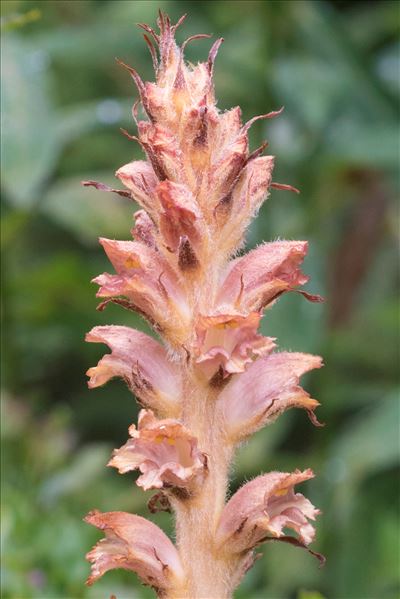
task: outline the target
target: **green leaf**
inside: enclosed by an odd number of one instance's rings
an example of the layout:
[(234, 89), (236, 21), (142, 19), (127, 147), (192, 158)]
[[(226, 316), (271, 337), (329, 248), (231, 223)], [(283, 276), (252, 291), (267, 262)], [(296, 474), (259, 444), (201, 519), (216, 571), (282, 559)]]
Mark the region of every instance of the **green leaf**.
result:
[(46, 52), (10, 34), (4, 36), (2, 44), (2, 77), (1, 96), (2, 108), (5, 115), (3, 122), (3, 157), (2, 161), (3, 183), (10, 200), (19, 206), (28, 206), (38, 201), (38, 195), (41, 187), (55, 166), (60, 152), (60, 146), (56, 133), (57, 124), (55, 112), (48, 93), (48, 64), (49, 58)]
[(41, 210), (58, 224), (74, 234), (80, 240), (89, 245), (97, 245), (97, 238), (103, 236), (113, 238), (129, 238), (129, 231), (133, 224), (133, 213), (137, 206), (131, 202), (114, 194), (103, 192), (82, 186), (80, 181), (91, 178), (112, 185), (116, 182), (111, 180), (109, 173), (91, 173), (89, 177), (84, 175), (78, 178), (71, 178), (60, 180), (51, 187), (43, 198)]

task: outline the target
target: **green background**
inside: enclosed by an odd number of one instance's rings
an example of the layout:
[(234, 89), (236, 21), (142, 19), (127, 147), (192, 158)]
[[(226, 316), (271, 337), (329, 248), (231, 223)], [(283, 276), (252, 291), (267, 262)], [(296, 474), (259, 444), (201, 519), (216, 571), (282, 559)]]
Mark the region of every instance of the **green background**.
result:
[[(282, 298), (263, 320), (263, 333), (278, 337), (280, 348), (322, 354), (327, 366), (305, 379), (305, 387), (323, 404), (317, 414), (328, 426), (316, 430), (301, 411), (286, 412), (274, 425), (259, 432), (238, 455), (232, 488), (263, 471), (312, 467), (318, 476), (303, 489), (322, 510), (314, 549), (327, 555), (328, 563), (322, 571), (307, 553), (283, 544), (269, 544), (237, 592), (237, 599), (393, 599), (399, 596), (397, 528), (398, 502), (397, 453), (398, 414), (396, 385), (398, 364), (395, 243), (398, 232), (398, 215), (393, 198), (396, 190), (398, 94), (398, 3), (389, 2), (64, 1), (2, 2), (3, 212), (3, 514), (3, 597), (15, 599), (107, 599), (112, 592), (120, 599), (153, 597), (152, 591), (141, 586), (133, 573), (112, 571), (91, 589), (83, 587), (89, 568), (83, 557), (100, 535), (81, 520), (90, 508), (146, 513), (147, 496), (133, 484), (133, 478), (104, 467), (112, 449), (126, 441), (128, 425), (136, 419), (137, 405), (120, 380), (89, 393), (84, 372), (103, 355), (104, 346), (83, 343), (85, 332), (98, 323), (124, 323), (147, 330), (143, 321), (114, 306), (99, 314), (91, 278), (109, 268), (96, 237), (129, 238), (133, 206), (121, 198), (80, 187), (82, 178), (114, 183), (113, 171), (141, 154), (137, 146), (118, 133), (121, 126), (135, 132), (129, 110), (137, 94), (127, 73), (115, 64), (115, 56), (137, 68), (145, 79), (152, 79), (151, 60), (135, 22), (154, 23), (159, 7), (176, 19), (186, 11), (189, 17), (177, 36), (180, 41), (199, 31), (226, 38), (216, 62), (216, 89), (221, 109), (241, 104), (244, 118), (286, 106), (281, 118), (257, 123), (252, 130), (253, 148), (267, 137), (276, 160), (275, 180), (301, 188), (301, 196), (274, 190), (248, 235), (248, 245), (279, 238), (310, 240), (310, 250), (303, 269), (312, 277), (307, 290), (327, 296), (325, 305), (310, 304), (294, 293)], [(186, 48), (189, 61), (205, 59), (210, 42), (201, 39)], [(169, 515), (156, 515), (153, 520), (170, 531)]]

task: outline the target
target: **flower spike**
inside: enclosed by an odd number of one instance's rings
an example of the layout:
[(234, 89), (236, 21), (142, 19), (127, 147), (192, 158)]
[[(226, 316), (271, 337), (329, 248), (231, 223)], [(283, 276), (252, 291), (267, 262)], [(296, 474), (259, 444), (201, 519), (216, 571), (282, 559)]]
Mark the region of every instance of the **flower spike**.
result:
[(129, 240), (99, 239), (114, 271), (96, 276), (101, 311), (111, 303), (143, 316), (160, 340), (125, 326), (96, 326), (87, 334), (86, 341), (106, 344), (111, 350), (87, 371), (90, 389), (100, 386), (115, 376), (123, 379), (142, 407), (137, 426), (130, 425), (128, 441), (113, 452), (109, 464), (122, 474), (138, 470), (137, 485), (146, 491), (156, 490), (148, 502), (149, 512), (174, 512), (176, 547), (156, 525), (134, 514), (92, 511), (85, 520), (106, 533), (87, 556), (93, 567), (87, 583), (92, 584), (106, 572), (117, 567), (136, 572), (144, 583), (152, 586), (160, 599), (231, 599), (234, 590), (258, 557), (254, 551), (261, 543), (279, 541), (306, 549), (323, 563), (324, 557), (308, 547), (315, 537), (314, 521), (319, 512), (294, 486), (315, 476), (310, 469), (290, 473), (270, 472), (247, 483), (226, 502), (231, 461), (242, 441), (292, 407), (304, 408), (314, 425), (322, 426), (313, 412), (319, 404), (299, 385), (302, 375), (323, 365), (320, 356), (277, 350), (276, 340), (259, 332), (262, 316), (283, 293), (295, 292), (316, 303), (323, 299), (302, 289), (309, 279), (301, 269), (308, 247), (307, 241), (277, 241), (264, 243), (242, 254), (247, 229), (273, 188), (299, 193), (295, 187), (273, 181), (275, 157), (264, 153), (268, 142), (255, 149), (250, 147), (249, 131), (254, 122), (279, 116), (283, 109), (268, 111), (243, 123), (240, 106), (220, 111), (215, 98), (214, 66), (223, 38), (214, 41), (205, 60), (195, 65), (185, 62), (185, 49), (191, 41), (211, 37), (207, 34), (194, 34), (178, 45), (175, 36), (186, 15), (173, 24), (168, 15), (159, 10), (157, 30), (140, 22), (155, 71), (155, 81), (144, 81), (134, 68), (118, 61), (128, 71), (140, 95), (133, 105), (132, 116), (138, 134), (123, 133), (143, 149), (142, 159), (128, 162), (116, 170), (117, 188), (90, 180), (82, 185), (118, 194), (138, 204)]

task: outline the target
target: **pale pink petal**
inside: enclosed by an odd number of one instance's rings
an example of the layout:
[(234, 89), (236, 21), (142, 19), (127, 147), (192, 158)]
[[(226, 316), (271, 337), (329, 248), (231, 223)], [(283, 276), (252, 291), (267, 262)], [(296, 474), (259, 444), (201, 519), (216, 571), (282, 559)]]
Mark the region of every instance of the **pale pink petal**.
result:
[(132, 328), (121, 326), (96, 326), (86, 336), (86, 341), (106, 344), (112, 349), (112, 354), (106, 354), (95, 367), (90, 368), (86, 373), (90, 378), (88, 384), (90, 388), (101, 386), (113, 377), (120, 377), (127, 381), (129, 386), (143, 403), (154, 408), (159, 412), (178, 413), (181, 394), (181, 379), (178, 367), (168, 359), (166, 350), (156, 341), (147, 335)]
[(295, 485), (314, 477), (313, 472), (309, 469), (301, 472), (297, 470), (293, 473), (272, 472), (258, 477), (241, 487), (227, 503), (222, 513), (216, 535), (217, 544), (224, 547), (225, 551), (237, 553), (251, 549), (268, 537), (284, 537), (283, 528), (290, 528), (298, 535), (300, 542), (306, 545), (312, 541), (315, 535), (315, 530), (308, 520), (314, 520), (320, 512), (302, 494), (294, 493), (293, 489)]
[[(218, 126), (215, 131), (215, 135), (212, 141), (214, 152), (218, 152), (220, 156), (223, 150), (223, 149), (233, 141), (239, 135), (242, 126), (241, 121), (241, 108), (237, 106), (218, 115)], [(214, 162), (216, 162), (216, 157), (214, 154)]]
[(157, 209), (154, 198), (154, 190), (158, 182), (158, 180), (150, 163), (145, 161), (132, 161), (117, 170), (116, 175), (121, 181), (131, 192), (134, 199), (145, 209), (151, 214)]
[(135, 308), (140, 310), (152, 324), (156, 323), (158, 330), (162, 330), (170, 339), (178, 341), (184, 333), (185, 324), (189, 316), (189, 312), (186, 298), (177, 275), (161, 253), (143, 243), (134, 241), (118, 241), (101, 238), (100, 241), (116, 271), (116, 276), (105, 273), (94, 279), (95, 283), (99, 284), (100, 288), (97, 294), (100, 297), (112, 297), (118, 295), (123, 295), (127, 297)]
[(153, 587), (159, 592), (173, 592), (183, 585), (184, 574), (178, 553), (174, 545), (161, 529), (151, 522), (139, 516), (123, 512), (110, 512), (102, 513), (98, 510), (94, 510), (85, 517), (86, 522), (104, 531), (105, 537), (96, 544), (86, 557), (91, 564), (91, 573), (86, 584), (91, 585), (109, 570), (120, 568), (136, 572), (143, 582)]
[(261, 317), (259, 313), (255, 312), (246, 316), (238, 314), (222, 314), (207, 316), (200, 316), (196, 326), (196, 362), (199, 368), (209, 380), (215, 375), (224, 378), (230, 374), (243, 372), (257, 357), (271, 352), (275, 345), (272, 339), (256, 334)]
[(278, 242), (265, 243), (241, 257), (234, 260), (229, 264), (223, 280), (218, 298), (218, 303), (224, 305), (238, 305), (238, 309), (259, 310), (266, 306), (283, 292), (294, 288), (307, 282), (308, 278), (300, 271), (300, 266), (307, 252), (308, 242), (298, 241), (276, 241)]
[(189, 497), (202, 484), (207, 473), (207, 463), (206, 456), (198, 449), (197, 441), (178, 420), (169, 419), (159, 420), (155, 418), (151, 410), (141, 410), (139, 417), (139, 424), (137, 430), (133, 424), (129, 430), (131, 438), (125, 445), (115, 451), (109, 465), (117, 468), (121, 474), (138, 468), (142, 474), (137, 480), (137, 484), (145, 490), (165, 488), (180, 488), (180, 496), (183, 489)]
[(302, 375), (311, 370), (322, 366), (322, 361), (320, 357), (302, 353), (280, 352), (259, 359), (242, 374), (231, 379), (221, 393), (218, 401), (225, 420), (227, 434), (233, 439), (238, 439), (246, 437), (262, 426), (275, 420), (280, 413), (292, 407), (305, 408), (310, 415), (320, 403), (313, 399), (299, 385), (299, 380)]

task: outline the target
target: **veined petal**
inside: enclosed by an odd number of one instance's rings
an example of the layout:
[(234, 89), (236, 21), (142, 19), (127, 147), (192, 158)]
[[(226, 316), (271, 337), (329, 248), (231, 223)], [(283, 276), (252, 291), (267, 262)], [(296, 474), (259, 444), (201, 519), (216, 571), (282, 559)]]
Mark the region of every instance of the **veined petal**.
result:
[(144, 404), (153, 408), (162, 414), (167, 412), (178, 414), (181, 394), (181, 379), (178, 367), (168, 359), (166, 350), (156, 341), (147, 335), (134, 329), (123, 326), (96, 326), (86, 336), (86, 342), (106, 343), (113, 352), (104, 356), (95, 367), (90, 368), (86, 373), (90, 378), (88, 384), (90, 388), (101, 386), (114, 377), (120, 377), (127, 381), (128, 385)]
[(151, 522), (139, 516), (123, 512), (102, 512), (94, 510), (85, 517), (86, 522), (104, 531), (105, 537), (96, 544), (86, 557), (91, 564), (91, 573), (86, 584), (91, 585), (95, 582), (106, 572), (113, 569), (120, 568), (136, 572), (143, 582), (155, 588), (158, 593), (172, 591), (183, 585), (184, 574), (178, 553), (174, 545), (161, 529)]
[(137, 480), (137, 484), (145, 489), (178, 488), (190, 495), (201, 485), (207, 473), (207, 463), (206, 456), (198, 449), (197, 441), (179, 421), (171, 419), (157, 420), (151, 410), (141, 410), (139, 417), (138, 430), (133, 424), (129, 430), (131, 439), (123, 446), (115, 451), (109, 465), (117, 468), (121, 474), (138, 468), (142, 474)]
[(322, 366), (322, 361), (320, 357), (302, 353), (280, 352), (259, 359), (242, 374), (231, 379), (221, 393), (218, 400), (219, 404), (224, 416), (227, 433), (230, 438), (239, 440), (248, 436), (264, 425), (268, 424), (277, 418), (280, 413), (292, 407), (305, 408), (314, 421), (313, 411), (320, 403), (313, 399), (299, 385), (299, 380), (302, 375), (311, 370)]
[(233, 553), (239, 553), (249, 550), (269, 537), (278, 538), (284, 536), (283, 528), (290, 528), (298, 535), (300, 542), (306, 545), (312, 542), (316, 532), (308, 520), (314, 520), (320, 512), (301, 494), (293, 492), (295, 485), (314, 477), (313, 472), (309, 469), (302, 472), (298, 470), (292, 473), (272, 472), (258, 477), (242, 486), (227, 503), (222, 513), (216, 535), (216, 542), (226, 551)]
[(308, 278), (300, 271), (300, 266), (307, 252), (308, 243), (303, 241), (278, 241), (263, 244), (241, 257), (231, 261), (223, 280), (218, 298), (218, 304), (227, 305), (234, 305), (240, 293), (238, 309), (259, 310), (265, 307), (284, 291), (291, 290), (307, 282)]
[(216, 374), (220, 380), (231, 374), (243, 372), (250, 363), (259, 356), (265, 355), (271, 352), (275, 345), (272, 339), (256, 334), (261, 317), (259, 313), (253, 312), (246, 316), (238, 314), (222, 314), (207, 316), (200, 316), (196, 328), (197, 339), (196, 344), (196, 362), (199, 368), (208, 379), (212, 379)]
[[(131, 241), (119, 241), (100, 238), (100, 242), (104, 249), (110, 261), (119, 275), (124, 277), (128, 282), (132, 279), (132, 288), (134, 292), (136, 287), (136, 283), (143, 288), (147, 286), (149, 289), (153, 289), (156, 296), (161, 295), (166, 291), (168, 295), (178, 304), (184, 303), (183, 293), (179, 283), (178, 278), (168, 263), (161, 254), (151, 247), (139, 242)], [(160, 286), (160, 276), (162, 279), (162, 290)]]

